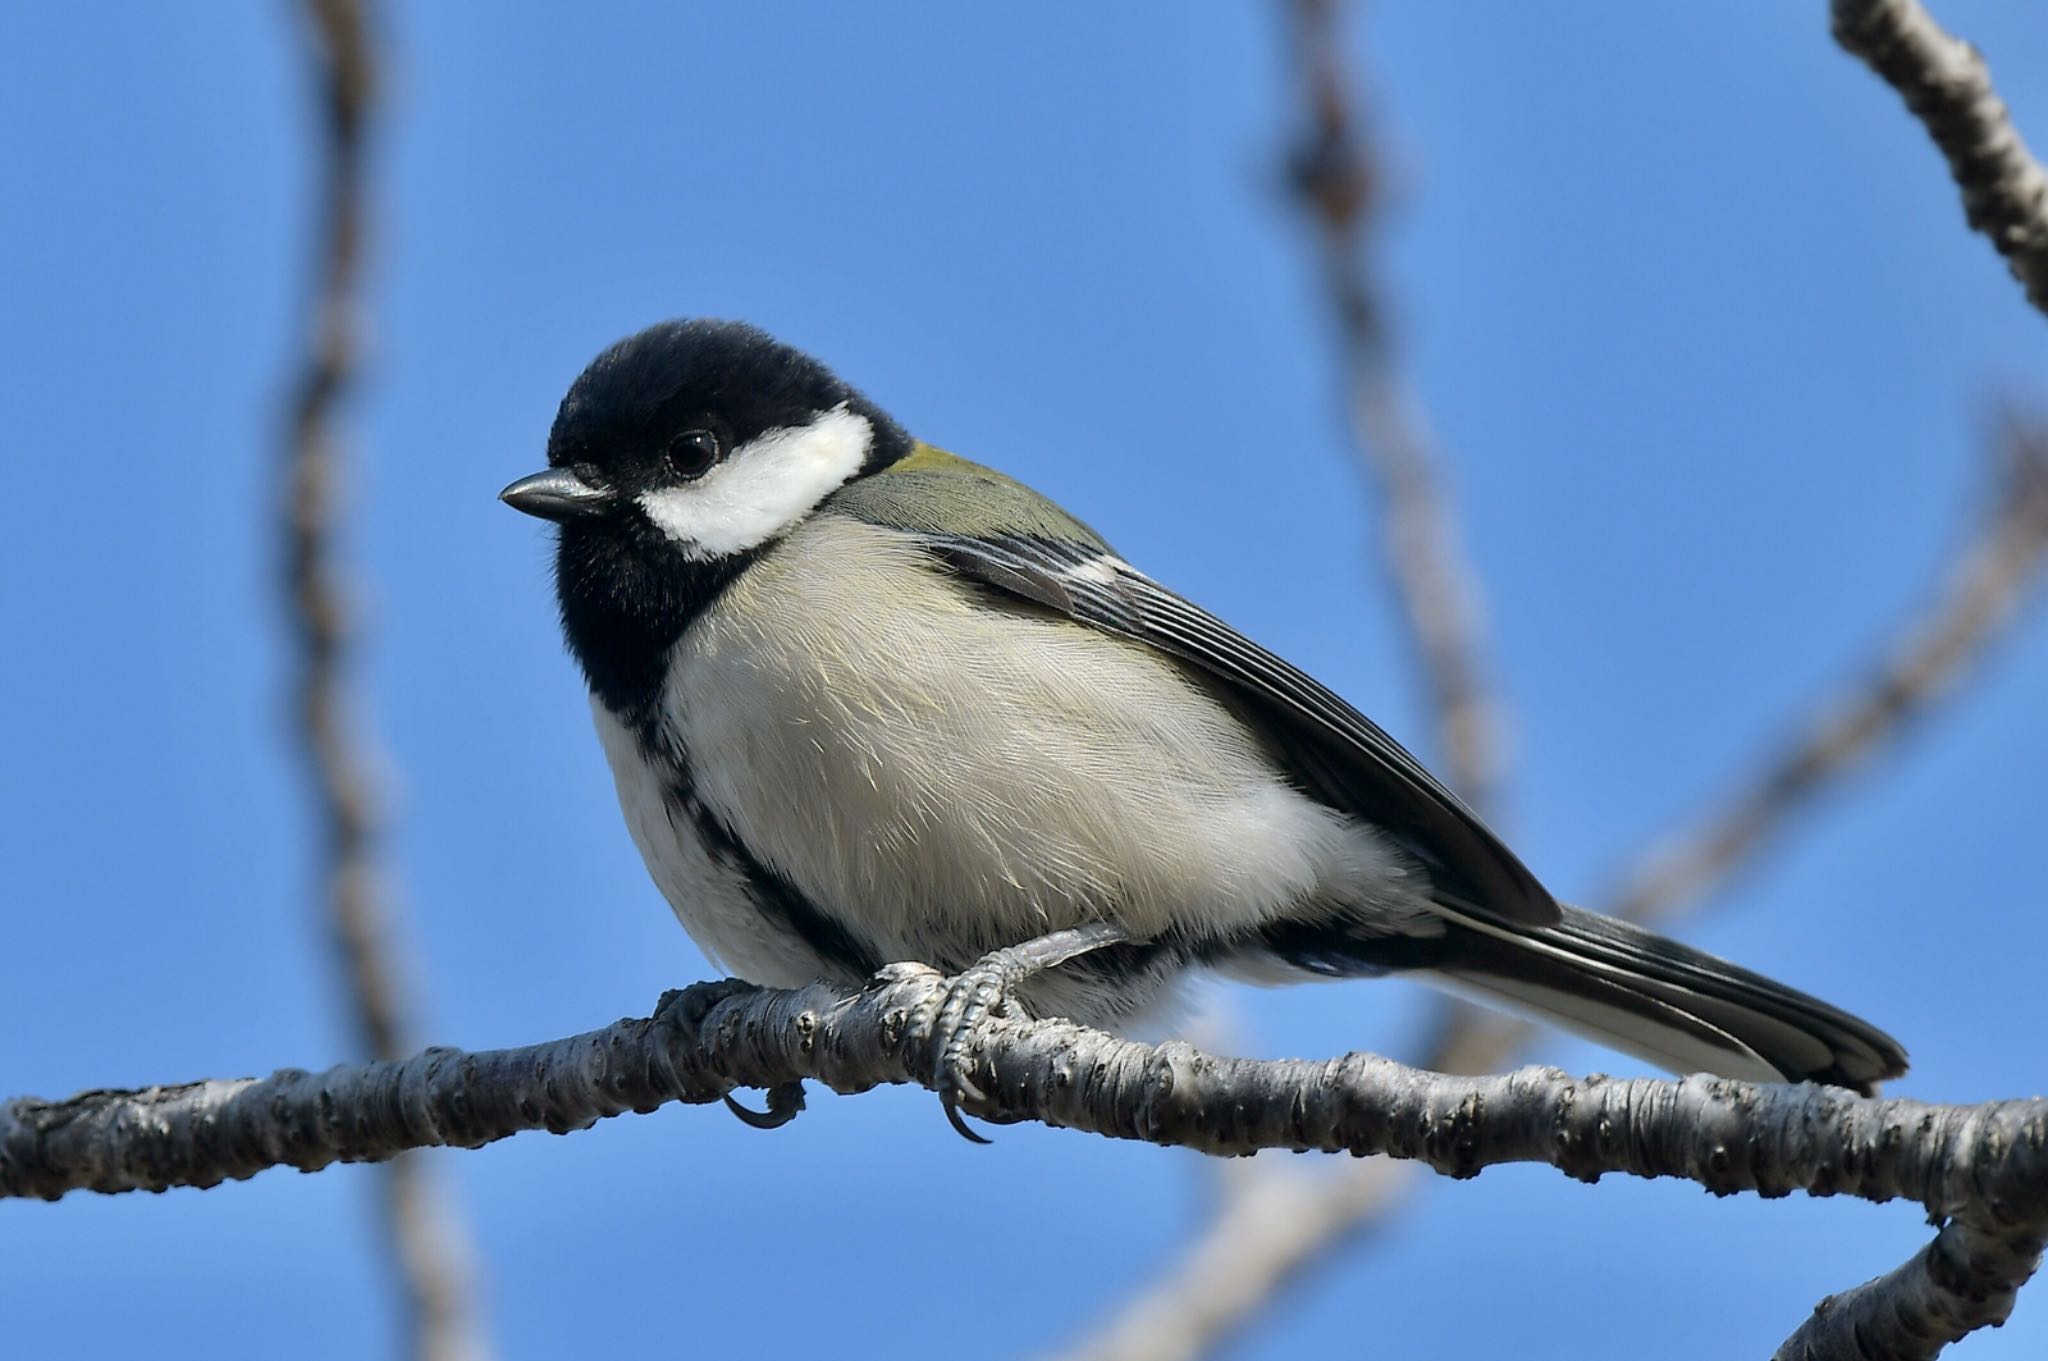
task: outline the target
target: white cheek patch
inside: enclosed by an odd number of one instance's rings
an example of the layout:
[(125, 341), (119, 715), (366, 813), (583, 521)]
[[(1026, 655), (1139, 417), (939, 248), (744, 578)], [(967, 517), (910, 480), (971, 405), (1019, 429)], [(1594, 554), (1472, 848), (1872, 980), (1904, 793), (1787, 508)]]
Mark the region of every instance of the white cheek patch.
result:
[(873, 440), (871, 422), (841, 405), (803, 426), (772, 429), (734, 451), (728, 459), (696, 482), (644, 493), (636, 499), (644, 513), (692, 559), (714, 559), (757, 548), (795, 525), (828, 495), (851, 479), (865, 462)]

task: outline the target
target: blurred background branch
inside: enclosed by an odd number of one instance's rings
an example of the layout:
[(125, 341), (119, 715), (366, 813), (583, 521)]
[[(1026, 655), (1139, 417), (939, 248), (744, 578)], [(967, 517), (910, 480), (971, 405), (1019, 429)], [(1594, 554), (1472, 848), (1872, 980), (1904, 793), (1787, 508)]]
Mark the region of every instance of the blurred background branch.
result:
[[(1481, 596), (1421, 404), (1400, 371), (1384, 289), (1376, 275), (1374, 230), (1383, 219), (1388, 175), (1348, 70), (1339, 0), (1282, 0), (1305, 128), (1288, 157), (1291, 189), (1317, 236), (1325, 302), (1335, 322), (1353, 449), (1376, 489), (1382, 512), (1378, 538), (1430, 709), (1442, 774), (1483, 815), (1499, 816), (1505, 777), (1503, 704), (1486, 683)], [(1169, 1361), (1205, 1355), (1282, 1297), (1286, 1285), (1318, 1258), (1369, 1229), (1406, 1196), (1415, 1169), (1373, 1161), (1305, 1173), (1256, 1161), (1220, 1177), (1214, 1213), (1160, 1275), (1120, 1305), (1109, 1322), (1067, 1354), (1074, 1361)], [(1421, 1066), (1437, 1071), (1480, 1072), (1503, 1063), (1521, 1034), (1517, 1025), (1462, 1002), (1441, 1004), (1442, 1025)]]
[[(1451, 781), (1477, 808), (1498, 813), (1500, 708), (1481, 686), (1478, 594), (1415, 399), (1395, 377), (1386, 312), (1370, 270), (1371, 235), (1386, 178), (1345, 73), (1338, 0), (1283, 0), (1290, 22), (1297, 84), (1306, 105), (1310, 129), (1292, 157), (1295, 188), (1319, 229), (1326, 291), (1337, 315), (1356, 424), (1354, 442), (1379, 480), (1388, 513), (1381, 532), (1430, 695)], [(1722, 803), (1657, 841), (1602, 909), (1635, 920), (1668, 919), (1703, 905), (1762, 857), (1814, 802), (1862, 770), (1942, 701), (1986, 656), (2036, 588), (2048, 539), (2048, 433), (2009, 414), (1991, 447), (1988, 503), (1982, 524), (1962, 545), (1931, 605), (1904, 622), (1877, 665), (1760, 759), (1756, 773)], [(1368, 1163), (1306, 1173), (1254, 1165), (1223, 1178), (1215, 1210), (1169, 1264), (1064, 1356), (1073, 1361), (1186, 1361), (1210, 1353), (1283, 1299), (1288, 1286), (1320, 1260), (1382, 1225), (1415, 1187), (1414, 1168)], [(1919, 59), (1958, 62), (1973, 83), (1956, 99), (1974, 116), (1969, 137), (1953, 131), (1959, 115), (1928, 111), (1932, 97), (1907, 95), (1951, 156), (1974, 225), (1991, 236), (2041, 304), (2015, 246), (2048, 229), (2038, 177), (1973, 51), (1935, 30), (1922, 12), (1917, 19), (1968, 59), (1919, 37)], [(1444, 1003), (1419, 1067), (1456, 1074), (1495, 1071), (1509, 1064), (1536, 1027), (1462, 1003)], [(1953, 83), (1911, 74), (1887, 39), (1875, 46), (1901, 90), (1953, 91)], [(2001, 151), (1995, 165), (1966, 149), (1972, 141)], [(1837, 4), (1838, 35), (1852, 12), (1872, 6)]]
[[(549, 610), (544, 536), (505, 517), (488, 493), (531, 464), (563, 385), (606, 341), (674, 312), (749, 317), (832, 358), (920, 430), (1069, 499), (1170, 583), (1266, 638), (1316, 633), (1316, 668), (1341, 690), (1399, 693), (1413, 624), (1350, 630), (1327, 584), (1380, 572), (1383, 498), (1307, 181), (1359, 216), (1383, 359), (1432, 407), (1438, 514), (1460, 513), (1499, 629), (1474, 624), (1473, 675), (1522, 701), (1522, 723), (1495, 713), (1492, 814), (1515, 732), (1546, 736), (1544, 862), (1623, 868), (1597, 800), (1615, 785), (1703, 830), (1858, 697), (1964, 588), (1979, 443), (1957, 417), (2006, 384), (2035, 412), (2048, 335), (1961, 225), (1919, 125), (1829, 38), (1822, 6), (1647, 6), (1322, 8), (1372, 24), (1340, 47), (1353, 148), (1399, 167), (1354, 185), (1314, 164), (1282, 194), (1246, 194), (1246, 163), (1296, 170), (1298, 143), (1327, 143), (1291, 50), (1296, 14), (1267, 6), (1085, 7), (1050, 25), (1038, 11), (978, 6), (906, 27), (848, 7), (648, 6), (601, 21), (555, 6), (376, 5), (369, 183), (374, 382), (342, 390), (340, 464), (376, 478), (374, 513), (340, 513), (341, 587), (374, 590), (374, 669), (341, 655), (408, 781), (404, 814), (371, 798), (368, 839), (424, 907), (395, 923), (434, 973), (431, 995), (397, 992), (394, 1028), (430, 1001), (436, 1040), (565, 1032), (705, 973), (629, 847)], [(275, 6), (0, 6), (0, 137), (21, 210), (0, 216), (14, 275), (0, 335), (25, 499), (0, 552), (0, 612), (20, 654), (0, 670), (0, 857), (9, 865), (0, 1073), (43, 1092), (351, 1053), (337, 1003), (308, 1007), (338, 959), (309, 916), (214, 908), (252, 900), (313, 907), (296, 730), (248, 721), (278, 698), (279, 515), (286, 397), (313, 327), (308, 212), (329, 150), (302, 43), (311, 0)], [(1480, 1355), (1583, 1352), (1573, 1299), (1597, 1259), (1603, 1327), (1687, 1358), (1763, 1352), (1821, 1295), (1905, 1260), (1933, 1231), (1848, 1204), (1727, 1205), (1676, 1187), (1421, 1188), (1394, 1169), (1274, 1156), (1230, 1164), (1021, 1127), (996, 1152), (1018, 1183), (1062, 1189), (1002, 1206), (1003, 1272), (951, 1272), (945, 1309), (898, 1311), (899, 1349), (957, 1350), (961, 1318), (1002, 1318), (1018, 1351), (1054, 1346), (1218, 1223), (1154, 1327), (1163, 1352), (1269, 1358), (1358, 1346)], [(906, 1242), (984, 1242), (990, 1169), (908, 1091), (826, 1108), (771, 1138), (721, 1118), (618, 1120), (578, 1140), (514, 1140), (430, 1165), (462, 1185), (489, 1260), (493, 1323), (539, 1354), (673, 1347), (678, 1309), (700, 1349), (758, 1349), (763, 1316), (785, 1350), (844, 1348), (846, 1320), (902, 1284), (894, 1254), (847, 1252), (849, 1225), (883, 1223)], [(1801, 848), (1722, 936), (1731, 951), (1871, 1010), (1911, 1043), (1910, 1093), (1963, 1101), (2048, 1081), (2030, 1007), (2048, 928), (2028, 861), (2047, 754), (2048, 632), (1987, 615), (1946, 683), (1801, 798), (1814, 826), (1754, 839), (1726, 870)], [(79, 1330), (114, 1300), (168, 1358), (261, 1350), (286, 1334), (309, 1360), (395, 1353), (394, 1250), (381, 1240), (382, 1167), (13, 1209), (0, 1266), (10, 1342), (71, 1355), (120, 1347), (120, 1329)], [(1391, 988), (1234, 994), (1261, 1054), (1380, 1041), (1463, 1070), (1505, 1066), (1517, 1032), (1467, 1019), (1424, 1035)], [(1930, 5), (1986, 49), (2022, 128), (2048, 81), (2048, 7)], [(2048, 1324), (2026, 1306), (1958, 1356), (2032, 1356)], [(1745, 638), (1781, 688), (1731, 696), (1722, 660)], [(1692, 1245), (1683, 1259), (1598, 1252), (1650, 1223)], [(1445, 775), (1456, 753), (1421, 704), (1402, 723)], [(1672, 1274), (1713, 1307), (1669, 1329)], [(1951, 914), (1941, 961), (1920, 950), (1930, 902)], [(562, 1300), (659, 1299), (665, 1308), (563, 1309)], [(884, 1173), (915, 1148), (913, 1194)]]
[(1719, 892), (1809, 805), (1899, 739), (1911, 724), (1929, 714), (1978, 665), (2037, 587), (2048, 536), (2048, 432), (2011, 416), (1992, 444), (1993, 476), (1983, 525), (1962, 547), (1933, 603), (1901, 629), (1898, 638), (1848, 691), (1821, 709), (1760, 762), (1754, 773), (1721, 804), (1669, 836), (1624, 875), (1608, 909), (1638, 920), (1667, 917)]
[(1343, 65), (1337, 0), (1287, 0), (1299, 86), (1306, 104), (1307, 130), (1290, 158), (1292, 185), (1320, 241), (1324, 290), (1338, 330), (1340, 357), (1352, 427), (1351, 444), (1377, 490), (1383, 517), (1378, 538), (1429, 700), (1444, 777), (1481, 814), (1495, 813), (1504, 772), (1501, 707), (1491, 692), (1484, 657), (1482, 603), (1476, 574), (1467, 559), (1439, 456), (1428, 431), (1423, 410), (1401, 371), (1385, 294), (1373, 268), (1373, 232), (1383, 207), (1386, 177)]
[[(308, 0), (324, 158), (309, 347), (293, 404), (286, 449), (285, 569), (298, 654), (297, 699), (299, 725), (324, 853), (328, 923), (346, 979), (351, 1019), (364, 1052), (375, 1060), (399, 1059), (409, 1053), (405, 975), (393, 929), (394, 908), (378, 863), (377, 843), (382, 817), (371, 746), (344, 672), (355, 636), (349, 595), (335, 550), (343, 474), (336, 410), (359, 373), (362, 335), (360, 292), (367, 216), (366, 145), (379, 76), (366, 0)], [(465, 1232), (417, 1153), (399, 1156), (382, 1170), (383, 1215), (392, 1250), (388, 1259), (404, 1300), (411, 1354), (421, 1361), (480, 1361), (489, 1355), (474, 1296), (474, 1252)]]

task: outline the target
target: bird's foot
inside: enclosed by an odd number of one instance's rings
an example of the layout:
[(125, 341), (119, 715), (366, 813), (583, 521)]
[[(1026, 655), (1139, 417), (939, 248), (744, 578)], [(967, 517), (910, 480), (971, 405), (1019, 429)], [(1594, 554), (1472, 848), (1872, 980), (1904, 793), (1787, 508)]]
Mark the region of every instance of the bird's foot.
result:
[(728, 1092), (723, 1099), (728, 1109), (744, 1123), (755, 1129), (775, 1129), (792, 1122), (805, 1107), (805, 1097), (801, 1081), (791, 1081), (766, 1089), (766, 1111), (756, 1111), (741, 1104)]
[(960, 1109), (963, 1104), (984, 1102), (986, 1095), (970, 1076), (972, 1034), (986, 1018), (1003, 1011), (1009, 991), (1029, 978), (1087, 953), (1129, 939), (1123, 928), (1107, 923), (1095, 923), (1061, 930), (991, 953), (952, 979), (930, 1025), (934, 1084), (950, 1123), (960, 1135), (977, 1144), (990, 1141), (967, 1126)]

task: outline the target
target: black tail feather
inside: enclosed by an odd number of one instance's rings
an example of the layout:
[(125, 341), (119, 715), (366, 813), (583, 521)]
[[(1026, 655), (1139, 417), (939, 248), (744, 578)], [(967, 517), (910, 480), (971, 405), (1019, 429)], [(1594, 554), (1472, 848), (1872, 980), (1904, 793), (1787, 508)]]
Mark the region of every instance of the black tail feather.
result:
[(1812, 1081), (1874, 1095), (1878, 1083), (1904, 1073), (1908, 1058), (1896, 1040), (1863, 1020), (1751, 971), (1620, 920), (1566, 907), (1559, 923), (1544, 928), (1513, 925), (1454, 907), (1443, 907), (1444, 933), (1431, 936), (1370, 935), (1333, 924), (1290, 923), (1267, 928), (1265, 947), (1293, 966), (1321, 974), (1412, 973), (1490, 1004), (1533, 1016), (1678, 1072), (1701, 1071), (1750, 1080)]

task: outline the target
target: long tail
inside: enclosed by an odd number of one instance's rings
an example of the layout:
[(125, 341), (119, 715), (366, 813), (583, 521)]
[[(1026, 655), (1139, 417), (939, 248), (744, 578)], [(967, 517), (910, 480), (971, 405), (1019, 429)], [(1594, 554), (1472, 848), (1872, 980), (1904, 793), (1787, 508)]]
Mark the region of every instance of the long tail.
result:
[(1403, 972), (1513, 1012), (1528, 1014), (1678, 1073), (1701, 1072), (1754, 1081), (1813, 1081), (1874, 1095), (1878, 1083), (1904, 1073), (1908, 1059), (1899, 1042), (1867, 1022), (1742, 967), (1619, 920), (1566, 906), (1557, 925), (1535, 928), (1511, 925), (1444, 906), (1445, 934), (1430, 938), (1348, 937), (1339, 941), (1325, 928), (1311, 946), (1299, 933), (1271, 945), (1284, 958), (1319, 972)]

